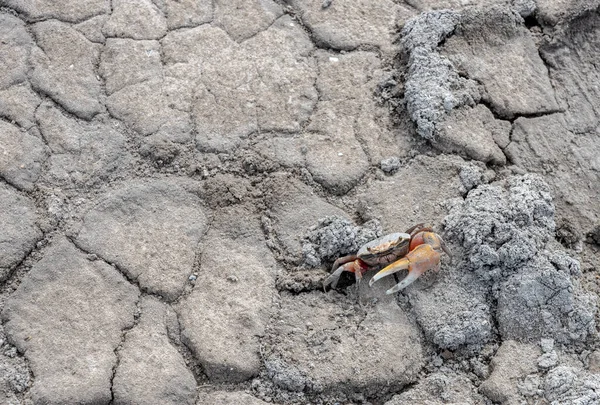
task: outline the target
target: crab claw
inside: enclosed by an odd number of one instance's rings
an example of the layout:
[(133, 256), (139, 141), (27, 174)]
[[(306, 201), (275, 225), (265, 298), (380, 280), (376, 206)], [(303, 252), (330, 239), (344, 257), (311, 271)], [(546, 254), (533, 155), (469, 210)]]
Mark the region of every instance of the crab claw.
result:
[(408, 275), (397, 285), (386, 291), (386, 294), (392, 294), (405, 288), (411, 284), (421, 276), (425, 272), (430, 269), (435, 269), (439, 268), (440, 260), (440, 254), (428, 244), (424, 244), (418, 246), (403, 258), (387, 266), (372, 277), (369, 283), (370, 287), (376, 281), (382, 278), (403, 270), (408, 270)]
[[(355, 259), (356, 260), (348, 261), (340, 266), (337, 260), (333, 267), (334, 271), (326, 278), (322, 281), (324, 290), (330, 283), (333, 289), (336, 287), (340, 277), (343, 272), (346, 271), (351, 272), (355, 274), (356, 281), (358, 282), (362, 279), (362, 275), (368, 270), (368, 266), (360, 259)], [(346, 258), (342, 258), (343, 261)], [(357, 256), (352, 256), (354, 258)]]

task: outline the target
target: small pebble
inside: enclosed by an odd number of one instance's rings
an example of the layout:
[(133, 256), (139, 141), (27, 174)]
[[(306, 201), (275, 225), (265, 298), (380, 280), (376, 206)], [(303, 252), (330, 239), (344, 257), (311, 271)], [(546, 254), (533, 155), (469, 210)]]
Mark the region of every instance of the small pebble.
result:
[(398, 157), (393, 156), (382, 160), (380, 163), (381, 170), (385, 172), (387, 174), (391, 174), (396, 171), (397, 171), (400, 166), (400, 161)]
[(588, 369), (591, 373), (600, 374), (600, 351), (594, 351), (589, 355), (588, 360)]
[(552, 351), (554, 346), (554, 339), (548, 338), (542, 338), (540, 342), (540, 344), (541, 348), (544, 353), (548, 353)]
[(542, 355), (538, 358), (538, 367), (542, 369), (547, 370), (551, 368), (556, 366), (558, 363), (558, 355), (555, 350), (550, 352)]

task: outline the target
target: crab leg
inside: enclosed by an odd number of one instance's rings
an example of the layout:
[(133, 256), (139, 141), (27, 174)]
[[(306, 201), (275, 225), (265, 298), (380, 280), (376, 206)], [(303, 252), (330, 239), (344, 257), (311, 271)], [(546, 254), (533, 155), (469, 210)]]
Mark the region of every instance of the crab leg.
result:
[[(355, 259), (355, 260), (347, 262), (340, 266), (336, 268), (334, 263), (334, 270), (323, 282), (323, 287), (325, 288), (331, 284), (332, 288), (335, 288), (342, 273), (345, 271), (351, 272), (355, 274), (356, 281), (358, 282), (362, 279), (362, 275), (368, 270), (368, 266), (360, 259)], [(348, 256), (341, 259), (345, 259), (353, 256)]]
[(332, 288), (335, 288), (341, 275), (346, 270), (343, 265), (342, 267), (339, 267), (332, 273), (326, 278), (322, 282), (324, 290), (327, 286), (331, 284)]
[(350, 255), (342, 257), (341, 257), (335, 260), (332, 267), (332, 271), (335, 271), (337, 268), (343, 264), (353, 261), (357, 259), (357, 256), (355, 255)]
[(429, 226), (425, 226), (425, 223), (420, 223), (415, 225), (408, 229), (405, 233), (406, 233), (412, 236), (420, 232), (426, 231), (427, 232), (431, 232), (434, 230)]
[(452, 255), (449, 249), (442, 238), (438, 235), (438, 237), (441, 249), (448, 255), (449, 259), (449, 263), (452, 263)]

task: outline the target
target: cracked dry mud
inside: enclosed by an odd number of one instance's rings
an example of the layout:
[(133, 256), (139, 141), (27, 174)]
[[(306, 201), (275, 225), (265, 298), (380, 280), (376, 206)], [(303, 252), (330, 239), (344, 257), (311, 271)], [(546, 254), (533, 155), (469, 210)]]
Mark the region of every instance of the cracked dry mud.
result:
[[(600, 53), (600, 0), (382, 0), (109, 0), (57, 1), (0, 0), (0, 403), (9, 405), (86, 404), (429, 404), (600, 404), (600, 342), (597, 329), (600, 259)], [(429, 272), (401, 293), (387, 297), (384, 292), (398, 281), (382, 279), (371, 288), (344, 274), (336, 290), (324, 292), (321, 285), (334, 258), (354, 252), (362, 243), (382, 234), (400, 232), (419, 222), (432, 224), (452, 249), (453, 261), (443, 259), (441, 272)]]

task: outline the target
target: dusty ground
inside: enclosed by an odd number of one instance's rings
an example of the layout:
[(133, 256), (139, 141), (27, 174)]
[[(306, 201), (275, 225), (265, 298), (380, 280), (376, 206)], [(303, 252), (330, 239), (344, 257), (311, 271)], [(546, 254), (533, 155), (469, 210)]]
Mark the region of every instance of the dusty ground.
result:
[[(0, 0), (0, 404), (343, 404), (600, 404), (600, 346), (597, 333), (600, 259), (600, 0), (379, 0), (113, 0), (55, 1)], [(454, 257), (394, 297), (383, 292), (397, 282), (389, 278), (369, 287), (346, 276), (335, 290), (324, 292), (321, 283), (336, 256), (350, 253), (374, 235), (403, 231), (418, 222), (429, 222), (446, 238)]]

